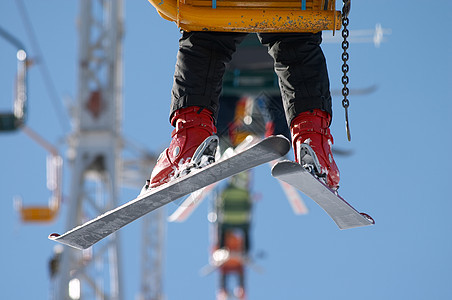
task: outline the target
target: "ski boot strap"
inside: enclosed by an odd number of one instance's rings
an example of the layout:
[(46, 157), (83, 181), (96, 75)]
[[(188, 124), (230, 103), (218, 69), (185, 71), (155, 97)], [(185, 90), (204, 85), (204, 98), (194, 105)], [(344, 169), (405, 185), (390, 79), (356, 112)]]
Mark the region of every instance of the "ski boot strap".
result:
[(303, 134), (310, 133), (317, 133), (325, 136), (332, 140), (332, 137), (329, 128), (331, 121), (331, 116), (327, 112), (317, 109), (316, 110), (304, 112), (300, 114), (292, 120), (291, 132), (293, 137), (298, 137)]
[(172, 137), (181, 130), (196, 127), (201, 127), (208, 131), (212, 134), (216, 134), (216, 129), (214, 125), (212, 114), (209, 110), (201, 108), (202, 107), (193, 106), (191, 107), (184, 108), (176, 111), (171, 119), (171, 123), (175, 128), (172, 133)]

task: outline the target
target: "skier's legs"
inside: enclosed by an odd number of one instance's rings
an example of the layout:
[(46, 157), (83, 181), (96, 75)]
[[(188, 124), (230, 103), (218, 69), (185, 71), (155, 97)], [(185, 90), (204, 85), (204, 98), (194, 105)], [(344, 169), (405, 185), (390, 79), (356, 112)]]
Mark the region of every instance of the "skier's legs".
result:
[(224, 225), (223, 224), (219, 224), (218, 227), (218, 245), (219, 249), (221, 249), (225, 248), (225, 241), (226, 229)]
[(184, 32), (179, 42), (179, 48), (175, 70), (172, 92), (171, 117), (176, 110), (189, 106), (198, 106), (207, 109), (213, 113), (216, 120), (219, 106), (219, 97), (221, 92), (223, 76), (225, 71), (225, 66), (231, 59), (236, 47), (247, 35), (243, 33), (213, 32)]
[(237, 44), (241, 42), (247, 34), (208, 32), (184, 32), (180, 40), (173, 82), (170, 121), (176, 127), (172, 134), (172, 140), (169, 147), (162, 152), (152, 172), (150, 182), (150, 187), (156, 187), (168, 181), (189, 163), (191, 163), (193, 156), (197, 152), (198, 146), (217, 141), (210, 137), (216, 133), (215, 123), (219, 106), (219, 96), (221, 92), (222, 80), (225, 69), (225, 64), (230, 61)]
[(238, 286), (235, 292), (236, 297), (241, 300), (242, 300), (246, 299), (245, 288), (245, 276), (244, 271), (245, 273), (244, 267), (242, 266), (239, 271), (238, 274)]
[(286, 113), (286, 118), (289, 126), (294, 118), (299, 114), (303, 112), (315, 109), (320, 109), (332, 114), (332, 107), (329, 85), (329, 81), (325, 57), (320, 47), (321, 39), (321, 32), (317, 33), (267, 33), (259, 34), (260, 41), (269, 48), (269, 53), (275, 61), (274, 68), (279, 78), (279, 81), (283, 103)]
[(250, 225), (248, 224), (246, 224), (242, 226), (243, 238), (243, 247), (242, 251), (247, 255), (251, 248), (250, 233), (249, 235)]
[(232, 146), (232, 142), (230, 136), (230, 130), (231, 126), (235, 121), (235, 116), (236, 108), (237, 104), (240, 99), (239, 96), (232, 95), (228, 96), (222, 95), (219, 100), (220, 106), (219, 112), (216, 125), (217, 125), (217, 134), (219, 138), (220, 147), (221, 155), (228, 148)]
[(266, 131), (265, 136), (276, 135), (283, 135), (290, 140), (290, 132), (287, 123), (285, 113), (282, 102), (281, 95), (274, 96), (270, 95), (266, 97), (266, 104), (267, 110), (269, 117), (269, 119), (266, 124)]
[(325, 177), (328, 185), (333, 188), (337, 188), (339, 183), (339, 171), (332, 155), (332, 148), (333, 140), (329, 128), (332, 116), (332, 106), (326, 61), (320, 46), (321, 40), (321, 32), (314, 33), (260, 34), (261, 42), (268, 46), (269, 54), (273, 57), (275, 64), (275, 71), (279, 78), (281, 93), (288, 123), (291, 130), (292, 141), (295, 154), (295, 160), (304, 165), (312, 166), (314, 172), (321, 177)]
[(220, 284), (217, 296), (217, 300), (227, 300), (228, 298), (227, 285), (226, 287), (227, 276), (224, 272), (224, 271), (220, 269)]

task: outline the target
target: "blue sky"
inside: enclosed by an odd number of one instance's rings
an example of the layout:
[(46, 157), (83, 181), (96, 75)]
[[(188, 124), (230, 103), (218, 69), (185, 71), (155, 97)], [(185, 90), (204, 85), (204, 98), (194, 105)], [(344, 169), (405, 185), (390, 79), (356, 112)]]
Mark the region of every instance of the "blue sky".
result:
[[(256, 262), (266, 271), (261, 275), (250, 270), (247, 277), (249, 299), (452, 299), (452, 255), (451, 224), (449, 217), (452, 210), (450, 191), (452, 161), (451, 152), (452, 75), (451, 2), (443, 0), (425, 6), (422, 1), (353, 1), (350, 19), (350, 29), (371, 29), (378, 23), (393, 31), (378, 49), (372, 44), (350, 44), (350, 87), (360, 88), (376, 85), (378, 89), (370, 95), (350, 97), (352, 143), (346, 140), (340, 96), (334, 99), (334, 118), (332, 129), (336, 146), (355, 151), (351, 157), (335, 157), (341, 171), (341, 195), (358, 209), (372, 215), (377, 223), (372, 227), (340, 231), (322, 210), (310, 199), (304, 198), (311, 212), (305, 216), (295, 216), (266, 165), (255, 169), (253, 190), (262, 196), (255, 208), (253, 235), (253, 254), (262, 251), (267, 255)], [(45, 186), (45, 151), (22, 133), (0, 134), (0, 222), (3, 239), (0, 254), (0, 285), (4, 299), (47, 299), (51, 288), (47, 268), (54, 244), (46, 238), (49, 233), (64, 231), (67, 202), (63, 206), (58, 221), (48, 225), (22, 224), (13, 206), (13, 197), (21, 195), (25, 204), (46, 204), (50, 195)], [(160, 18), (146, 0), (125, 2), (123, 135), (156, 153), (168, 145), (171, 128), (168, 123), (169, 100), (179, 32), (175, 25)], [(67, 148), (66, 139), (71, 129), (66, 105), (76, 98), (77, 82), (77, 29), (78, 1), (36, 1), (24, 0), (43, 56), (55, 87), (56, 98), (50, 94), (38, 66), (31, 70), (29, 80), (29, 112), (28, 125), (58, 147), (63, 157)], [(164, 291), (168, 299), (213, 299), (217, 276), (199, 277), (198, 270), (207, 263), (208, 239), (207, 204), (203, 203), (186, 223), (167, 225)], [(127, 300), (135, 299), (139, 289), (140, 221), (122, 228), (124, 293)], [(0, 2), (0, 26), (20, 38), (32, 57), (39, 53), (26, 33), (17, 5), (13, 0)], [(15, 65), (14, 53), (4, 41), (0, 41), (0, 110), (9, 109)], [(340, 87), (340, 44), (324, 44), (332, 90)], [(120, 203), (132, 199), (138, 191), (122, 189)], [(70, 168), (66, 165), (64, 172), (64, 193), (69, 193)], [(171, 203), (166, 209), (170, 212), (177, 207)]]

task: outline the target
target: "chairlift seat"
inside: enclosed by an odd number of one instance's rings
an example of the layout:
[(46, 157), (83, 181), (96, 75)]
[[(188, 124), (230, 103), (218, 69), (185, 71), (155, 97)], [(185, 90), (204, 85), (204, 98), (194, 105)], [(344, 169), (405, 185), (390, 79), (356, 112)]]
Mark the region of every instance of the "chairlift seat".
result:
[(183, 31), (208, 31), (231, 32), (317, 32), (325, 30), (339, 30), (341, 26), (341, 12), (336, 10), (335, 0), (294, 0), (272, 1), (246, 0), (148, 0), (157, 10), (162, 17), (177, 24)]

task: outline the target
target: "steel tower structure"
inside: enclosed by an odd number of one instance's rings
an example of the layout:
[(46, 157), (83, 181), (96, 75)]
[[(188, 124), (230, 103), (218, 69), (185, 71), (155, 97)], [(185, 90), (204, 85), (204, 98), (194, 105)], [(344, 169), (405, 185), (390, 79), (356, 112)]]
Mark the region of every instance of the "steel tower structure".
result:
[[(155, 163), (156, 156), (124, 141), (121, 134), (122, 96), (123, 73), (122, 68), (123, 0), (81, 0), (78, 24), (79, 33), (78, 82), (78, 92), (76, 102), (70, 113), (73, 119), (73, 131), (68, 140), (69, 147), (68, 158), (72, 168), (66, 229), (70, 229), (111, 209), (118, 206), (118, 190), (120, 185), (139, 189)], [(107, 239), (84, 251), (64, 247), (62, 252), (57, 251), (53, 261), (57, 267), (53, 278), (54, 291), (53, 298), (60, 300), (86, 299), (105, 300), (124, 300), (122, 289), (121, 253), (119, 236), (117, 232)], [(162, 264), (165, 223), (164, 210), (160, 209), (144, 217), (143, 222), (141, 257), (141, 285), (139, 297), (144, 300), (163, 300), (162, 285)], [(123, 146), (132, 153), (128, 158), (121, 158)]]
[[(78, 90), (75, 104), (71, 112), (73, 119), (73, 131), (68, 140), (69, 147), (68, 158), (72, 168), (66, 228), (70, 229), (118, 205), (118, 185), (121, 162), (121, 144), (122, 66), (123, 5), (122, 0), (81, 0), (78, 24), (79, 35), (78, 80)], [(61, 300), (72, 299), (123, 300), (121, 285), (120, 241), (117, 233), (107, 240), (85, 251), (65, 247), (61, 255), (56, 281), (55, 298)]]
[(140, 293), (138, 300), (164, 300), (162, 277), (163, 271), (163, 247), (165, 232), (165, 210), (163, 207), (150, 213), (143, 218), (142, 228), (142, 232), (141, 265), (141, 280)]

